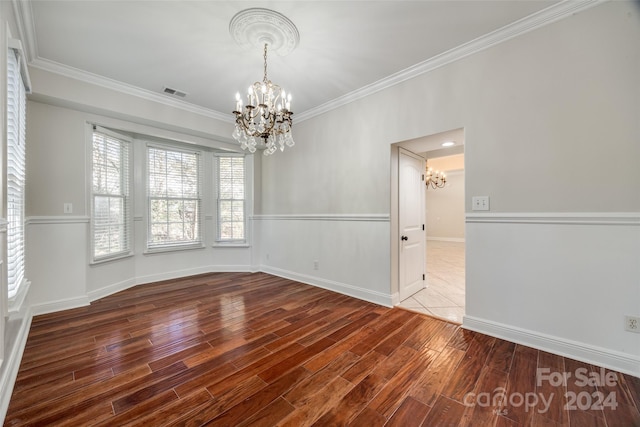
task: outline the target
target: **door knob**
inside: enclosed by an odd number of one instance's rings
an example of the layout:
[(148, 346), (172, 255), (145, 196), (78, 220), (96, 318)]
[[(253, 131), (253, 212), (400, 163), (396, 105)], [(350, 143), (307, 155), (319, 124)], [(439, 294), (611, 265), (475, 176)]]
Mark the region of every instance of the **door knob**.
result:
[(402, 235), (401, 240), (406, 241), (408, 240), (408, 236), (403, 236)]

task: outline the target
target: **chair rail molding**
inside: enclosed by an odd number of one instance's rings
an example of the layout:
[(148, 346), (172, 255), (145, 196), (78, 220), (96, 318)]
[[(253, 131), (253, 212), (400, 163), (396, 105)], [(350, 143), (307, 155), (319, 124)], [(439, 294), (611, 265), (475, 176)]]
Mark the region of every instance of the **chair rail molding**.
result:
[(629, 225), (640, 226), (640, 212), (550, 212), (528, 213), (519, 212), (515, 213), (499, 212), (481, 213), (471, 212), (473, 213), (466, 212), (465, 219), (465, 223), (510, 223), (533, 224), (565, 224), (588, 225)]
[(32, 216), (26, 218), (26, 225), (55, 224), (70, 224), (85, 223), (89, 223), (90, 219), (88, 216)]
[(349, 221), (372, 222), (390, 222), (390, 214), (258, 214), (250, 217), (249, 219), (260, 221), (279, 220), (325, 221)]

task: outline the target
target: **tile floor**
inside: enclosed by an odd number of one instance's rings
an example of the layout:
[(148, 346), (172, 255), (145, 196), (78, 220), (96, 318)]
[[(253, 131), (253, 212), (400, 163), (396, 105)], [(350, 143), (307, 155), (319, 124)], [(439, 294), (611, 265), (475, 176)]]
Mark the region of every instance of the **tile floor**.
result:
[(461, 324), (465, 306), (465, 270), (464, 243), (427, 240), (427, 273), (426, 288), (401, 302), (398, 306), (427, 314)]

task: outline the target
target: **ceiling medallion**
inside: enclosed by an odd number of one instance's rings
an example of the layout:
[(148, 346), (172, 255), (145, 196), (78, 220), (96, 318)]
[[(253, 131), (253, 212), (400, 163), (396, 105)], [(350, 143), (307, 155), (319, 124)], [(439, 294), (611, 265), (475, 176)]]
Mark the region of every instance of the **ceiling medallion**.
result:
[(291, 132), (292, 123), (291, 94), (269, 80), (267, 74), (267, 53), (269, 47), (282, 55), (290, 53), (299, 44), (299, 33), (294, 24), (281, 13), (259, 7), (238, 12), (232, 19), (229, 26), (230, 33), (237, 43), (244, 47), (263, 46), (264, 70), (263, 80), (255, 83), (248, 88), (246, 106), (239, 92), (236, 96), (236, 107), (234, 111), (236, 125), (232, 134), (233, 138), (240, 143), (241, 148), (253, 153), (259, 148), (265, 148), (264, 155), (274, 154), (279, 147), (282, 152), (286, 146), (292, 147), (294, 143)]
[(241, 46), (246, 48), (257, 47), (261, 49), (265, 42), (269, 44), (270, 50), (275, 51), (281, 56), (285, 56), (290, 53), (298, 46), (300, 38), (299, 33), (293, 22), (283, 15), (275, 11), (263, 8), (251, 8), (239, 12), (230, 20), (229, 31), (234, 40)]

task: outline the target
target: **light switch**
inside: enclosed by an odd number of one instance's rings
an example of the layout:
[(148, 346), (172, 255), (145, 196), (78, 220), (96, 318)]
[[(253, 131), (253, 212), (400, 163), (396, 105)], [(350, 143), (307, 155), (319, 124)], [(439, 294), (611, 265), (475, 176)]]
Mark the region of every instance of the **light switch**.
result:
[(489, 209), (489, 196), (475, 196), (473, 197), (472, 198), (472, 210), (477, 211), (488, 211)]
[(64, 203), (63, 206), (63, 210), (65, 214), (69, 214), (73, 213), (73, 210), (72, 203)]

